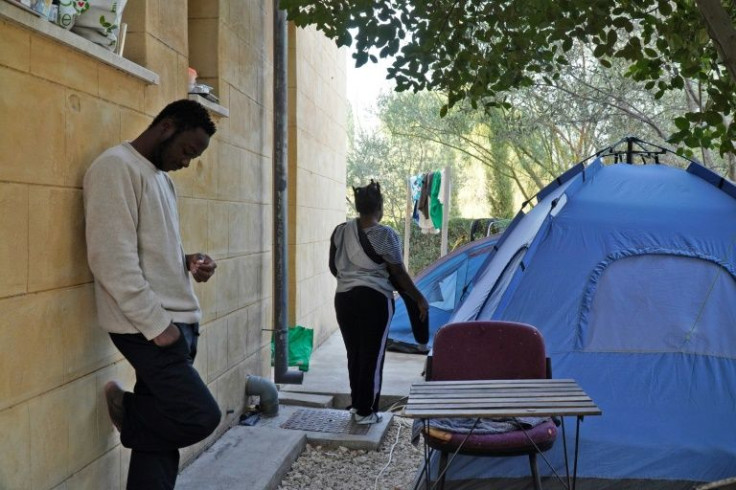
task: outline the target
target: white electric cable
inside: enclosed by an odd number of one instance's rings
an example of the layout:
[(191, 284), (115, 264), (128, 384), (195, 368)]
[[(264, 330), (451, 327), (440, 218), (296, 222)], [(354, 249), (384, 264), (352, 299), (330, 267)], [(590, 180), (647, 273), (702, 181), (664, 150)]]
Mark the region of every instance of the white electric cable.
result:
[(378, 482), (380, 478), (384, 472), (389, 466), (391, 462), (392, 458), (393, 452), (399, 441), (399, 438), (401, 433), (401, 429), (403, 424), (399, 423), (395, 442), (393, 444), (390, 450), (388, 460), (376, 477), (374, 487), (374, 489), (378, 490)]

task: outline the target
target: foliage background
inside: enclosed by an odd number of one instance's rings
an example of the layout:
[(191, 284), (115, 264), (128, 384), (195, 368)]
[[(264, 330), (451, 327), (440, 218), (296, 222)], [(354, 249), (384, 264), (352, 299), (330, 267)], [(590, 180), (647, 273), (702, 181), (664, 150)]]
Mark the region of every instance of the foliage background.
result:
[[(366, 128), (351, 120), (346, 197), (350, 216), (351, 186), (365, 185), (371, 178), (381, 182), (384, 198), (384, 219), (401, 232), (406, 211), (407, 177), (450, 167), (453, 178), (450, 214), (452, 220), (467, 216), (510, 218), (522, 202), (530, 199), (543, 187), (574, 164), (630, 135), (694, 158), (733, 181), (736, 177), (736, 0), (609, 0), (593, 2), (582, 0), (378, 0), (371, 2), (345, 2), (341, 0), (281, 0), (280, 4), (297, 26), (313, 26), (342, 46), (349, 46), (357, 67), (381, 58), (389, 64), (386, 77), (394, 82), (394, 90), (377, 100), (378, 127)], [(412, 233), (410, 272), (417, 274), (432, 257), (438, 257), (439, 238)], [(450, 223), (450, 250), (462, 241), (470, 226)], [(478, 189), (464, 203), (458, 190), (467, 184)], [(480, 205), (475, 213), (466, 213), (462, 205)]]

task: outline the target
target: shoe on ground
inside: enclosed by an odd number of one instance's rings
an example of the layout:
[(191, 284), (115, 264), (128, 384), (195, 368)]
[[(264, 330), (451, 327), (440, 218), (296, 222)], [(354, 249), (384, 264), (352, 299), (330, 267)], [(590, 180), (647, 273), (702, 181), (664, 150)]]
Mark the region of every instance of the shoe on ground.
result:
[(110, 381), (104, 385), (104, 393), (108, 409), (108, 413), (112, 423), (120, 433), (125, 416), (125, 410), (123, 402), (124, 392), (118, 383), (114, 381)]
[(355, 414), (355, 423), (359, 425), (367, 425), (374, 424), (378, 423), (382, 421), (382, 416), (374, 412), (366, 416), (362, 416)]

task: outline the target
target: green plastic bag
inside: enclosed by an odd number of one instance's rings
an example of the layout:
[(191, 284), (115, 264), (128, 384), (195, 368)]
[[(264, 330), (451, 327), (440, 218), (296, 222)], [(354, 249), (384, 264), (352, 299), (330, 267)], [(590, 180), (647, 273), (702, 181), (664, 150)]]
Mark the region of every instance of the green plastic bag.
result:
[[(297, 366), (299, 370), (305, 372), (309, 370), (309, 363), (313, 347), (313, 330), (299, 325), (288, 328), (288, 351), (289, 349), (288, 362), (288, 366)], [(275, 343), (272, 335), (271, 348), (271, 365), (274, 366), (275, 352)]]

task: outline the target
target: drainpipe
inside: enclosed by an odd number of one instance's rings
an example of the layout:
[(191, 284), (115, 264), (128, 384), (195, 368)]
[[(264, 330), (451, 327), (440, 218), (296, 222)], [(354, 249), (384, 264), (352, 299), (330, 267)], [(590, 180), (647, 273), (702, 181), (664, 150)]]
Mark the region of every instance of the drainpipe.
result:
[(266, 417), (273, 417), (279, 414), (279, 405), (278, 390), (275, 384), (265, 378), (258, 376), (249, 375), (246, 379), (246, 386), (245, 391), (246, 397), (251, 396), (258, 396), (262, 414)]
[(273, 200), (274, 256), (273, 261), (274, 281), (274, 379), (276, 383), (301, 384), (304, 374), (300, 371), (288, 371), (288, 307), (287, 296), (288, 292), (287, 247), (287, 157), (288, 153), (287, 142), (288, 135), (287, 48), (288, 33), (285, 12), (279, 8), (279, 0), (274, 0), (273, 5), (273, 138)]

